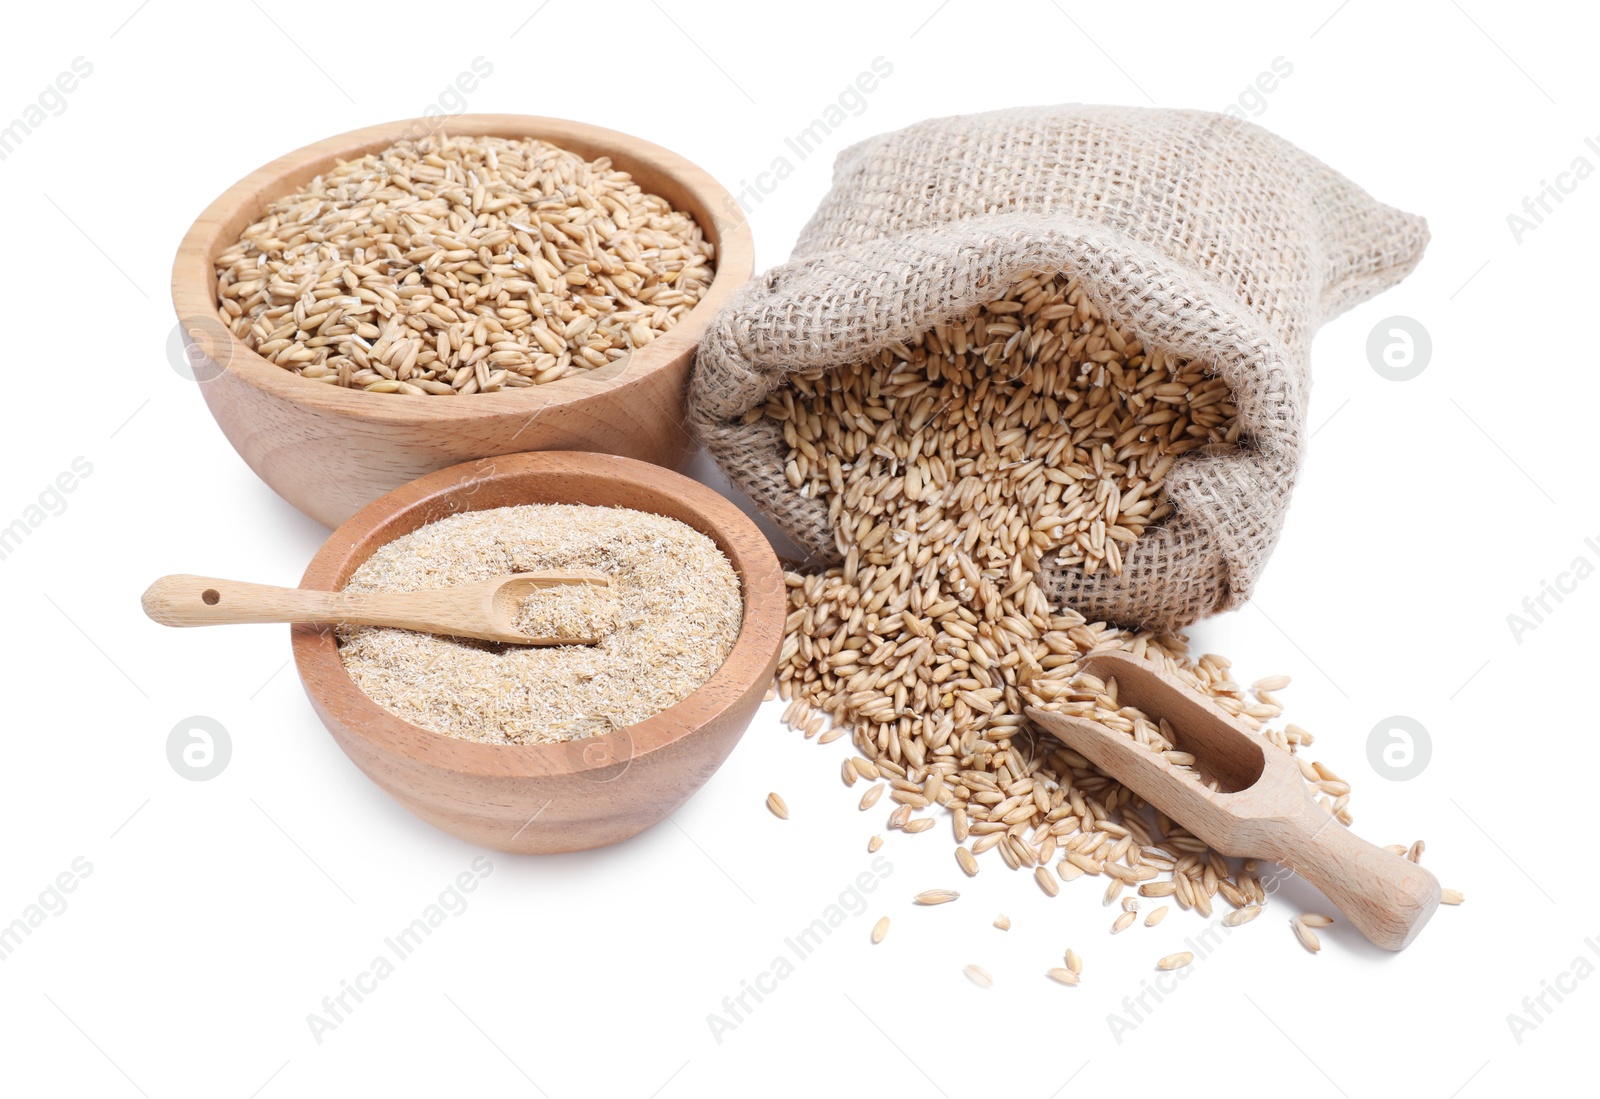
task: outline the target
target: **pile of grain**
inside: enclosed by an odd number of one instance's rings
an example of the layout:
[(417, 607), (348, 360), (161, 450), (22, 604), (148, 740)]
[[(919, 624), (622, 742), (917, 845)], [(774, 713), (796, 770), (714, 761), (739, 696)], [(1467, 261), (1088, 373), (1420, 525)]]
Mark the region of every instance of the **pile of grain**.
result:
[(557, 632), (554, 617), (568, 611), (578, 616), (578, 629), (607, 625), (598, 644), (538, 648), (495, 644), (377, 627), (340, 627), (340, 657), (357, 686), (395, 716), (423, 728), (464, 739), (501, 743), (551, 742), (600, 734), (643, 720), (677, 703), (708, 680), (729, 654), (742, 623), (741, 587), (732, 565), (709, 538), (677, 520), (621, 508), (550, 504), (516, 506), (458, 514), (420, 528), (379, 548), (351, 577), (346, 590), (401, 592), (441, 588), (526, 571), (595, 569), (609, 576), (608, 589), (557, 589), (523, 603), (524, 619)]
[(530, 637), (581, 638), (602, 638), (616, 630), (621, 621), (622, 608), (612, 588), (576, 584), (541, 589), (523, 598), (518, 607), (512, 623), (517, 630)]
[[(1104, 904), (1124, 903), (1113, 933), (1130, 926), (1137, 908), (1123, 891), (1133, 889), (1142, 898), (1168, 898), (1209, 918), (1218, 894), (1237, 910), (1265, 904), (1271, 883), (1260, 880), (1255, 862), (1231, 863), (1061, 742), (1026, 723), (1019, 711), (1002, 713), (1003, 701), (991, 714), (998, 719), (979, 734), (970, 718), (959, 733), (952, 719), (936, 744), (916, 734), (902, 744), (898, 759), (858, 733), (853, 740), (861, 754), (844, 762), (845, 784), (883, 780), (895, 805), (887, 827), (919, 832), (932, 818), (912, 815), (937, 803), (950, 810), (958, 866), (971, 877), (979, 872), (978, 856), (995, 849), (1009, 868), (1031, 870), (1039, 887), (1053, 897), (1063, 883), (1085, 876), (1105, 878)], [(1265, 687), (1255, 690), (1255, 702), (1229, 677), (1227, 660), (1210, 654), (1191, 661), (1181, 638), (1128, 633), (1063, 615), (1053, 617), (1072, 660), (1056, 665), (1060, 678), (1035, 681), (1021, 691), (1025, 702), (1092, 718), (1126, 730), (1143, 718), (1130, 708), (1117, 707), (1093, 678), (1073, 675), (1078, 662), (1094, 651), (1124, 648), (1181, 677), (1253, 728), (1262, 729), (1262, 715), (1279, 707)], [(784, 719), (814, 737), (829, 720), (806, 698), (780, 685), (780, 694), (793, 698)], [(1343, 823), (1350, 823), (1348, 786), (1332, 776), (1320, 802)], [(1291, 725), (1263, 731), (1269, 742), (1291, 753), (1313, 741), (1310, 733)], [(1032, 688), (1038, 687), (1075, 696), (1068, 701), (1048, 701)], [(1321, 781), (1326, 765), (1302, 765), (1302, 773)], [(874, 786), (861, 801), (863, 810), (878, 802)]]
[(827, 500), (840, 554), (909, 560), (921, 576), (935, 557), (955, 596), (980, 582), (978, 574), (1015, 564), (1002, 587), (1054, 549), (1061, 564), (1121, 571), (1120, 548), (1168, 513), (1159, 491), (1176, 457), (1200, 447), (1233, 445), (1239, 432), (1225, 382), (1199, 365), (1174, 360), (1102, 320), (1072, 280), (1035, 275), (958, 323), (936, 327), (908, 348), (895, 347), (866, 364), (794, 376), (750, 416), (777, 420), (789, 448), (785, 474), (801, 494)]
[[(1085, 568), (1120, 569), (1120, 547), (1167, 513), (1161, 487), (1176, 455), (1199, 447), (1234, 445), (1239, 437), (1225, 386), (1202, 366), (1173, 360), (1106, 322), (1065, 276), (1024, 279), (999, 300), (868, 365), (793, 379), (761, 411), (783, 424), (791, 483), (827, 501), (844, 565), (787, 576), (790, 612), (778, 677), (786, 720), (827, 741), (849, 729), (860, 755), (844, 763), (844, 781), (885, 779), (896, 803), (888, 827), (919, 831), (932, 821), (912, 814), (937, 803), (951, 810), (958, 862), (968, 875), (978, 872), (977, 855), (994, 848), (1012, 869), (1029, 868), (1047, 894), (1079, 876), (1105, 876), (1107, 904), (1128, 888), (1208, 914), (1218, 893), (1239, 910), (1266, 901), (1252, 862), (1239, 869), (1024, 718), (1030, 703), (1107, 721), (1163, 750), (1159, 728), (1117, 705), (1113, 686), (1076, 676), (1081, 660), (1098, 649), (1123, 648), (1169, 670), (1257, 731), (1282, 712), (1273, 694), (1287, 679), (1262, 680), (1251, 699), (1218, 655), (1191, 659), (1181, 637), (1123, 631), (1049, 604), (1032, 576), (1051, 549)], [(1348, 824), (1348, 787), (1329, 771), (1301, 765), (1329, 811)], [(1293, 725), (1263, 735), (1291, 753), (1313, 739)]]
[(249, 347), (276, 364), (317, 382), (380, 393), (462, 395), (545, 383), (614, 362), (669, 329), (698, 302), (712, 280), (713, 247), (692, 217), (642, 189), (606, 158), (591, 161), (537, 139), (430, 135), (343, 163), (296, 193), (276, 200), (215, 262), (221, 320)]

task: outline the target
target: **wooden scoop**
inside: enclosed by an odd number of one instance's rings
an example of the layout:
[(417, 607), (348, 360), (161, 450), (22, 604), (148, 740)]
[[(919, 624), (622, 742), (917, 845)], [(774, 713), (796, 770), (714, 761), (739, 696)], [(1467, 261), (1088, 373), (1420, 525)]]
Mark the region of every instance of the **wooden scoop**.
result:
[(1295, 760), (1234, 720), (1210, 700), (1168, 674), (1125, 652), (1108, 652), (1089, 657), (1080, 670), (1103, 680), (1116, 679), (1118, 703), (1137, 708), (1153, 721), (1165, 718), (1175, 732), (1177, 749), (1196, 756), (1195, 769), (1219, 783), (1219, 792), (1136, 741), (1099, 723), (1030, 707), (1029, 718), (1224, 855), (1266, 858), (1290, 868), (1321, 890), (1371, 942), (1390, 950), (1404, 949), (1432, 915), (1440, 900), (1440, 885), (1431, 873), (1416, 864), (1358, 838), (1311, 799)]
[(513, 623), (523, 600), (540, 589), (575, 584), (608, 587), (608, 576), (597, 572), (549, 572), (523, 573), (455, 587), (403, 593), (329, 592), (270, 586), (188, 575), (169, 575), (154, 582), (141, 598), (146, 615), (162, 624), (178, 627), (243, 623), (317, 623), (380, 626), (529, 646), (597, 643), (597, 638), (533, 637), (519, 631)]

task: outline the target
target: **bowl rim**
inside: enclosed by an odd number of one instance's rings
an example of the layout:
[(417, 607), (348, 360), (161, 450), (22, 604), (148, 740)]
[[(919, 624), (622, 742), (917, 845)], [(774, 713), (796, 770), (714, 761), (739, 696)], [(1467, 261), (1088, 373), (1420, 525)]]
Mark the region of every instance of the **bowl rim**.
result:
[(683, 475), (630, 458), (582, 452), (544, 451), (482, 459), (453, 466), (414, 480), (367, 505), (334, 531), (310, 561), (299, 587), (335, 591), (368, 555), (356, 555), (362, 542), (384, 544), (431, 520), (476, 509), (455, 504), (492, 479), (558, 473), (613, 484), (686, 503), (695, 521), (681, 519), (714, 539), (739, 575), (743, 616), (740, 629), (726, 658), (707, 681), (676, 704), (640, 722), (603, 735), (556, 743), (500, 744), (459, 739), (422, 728), (391, 714), (358, 688), (340, 659), (333, 627), (302, 624), (292, 626), (291, 648), (304, 688), (326, 724), (336, 715), (342, 732), (379, 750), (439, 770), (472, 777), (551, 779), (631, 764), (698, 732), (736, 706), (752, 688), (765, 689), (775, 672), (787, 614), (786, 580), (775, 552), (751, 519), (718, 492)]
[[(577, 121), (530, 115), (486, 113), (397, 120), (352, 130), (298, 148), (263, 165), (228, 187), (201, 212), (180, 241), (172, 266), (171, 291), (180, 329), (214, 364), (272, 396), (305, 407), (379, 422), (415, 425), (479, 418), (525, 417), (539, 410), (611, 392), (668, 366), (693, 351), (717, 310), (754, 274), (754, 248), (745, 212), (731, 194), (703, 169), (673, 151), (625, 133)], [(647, 189), (680, 189), (689, 201), (673, 200), (675, 206), (687, 206), (717, 250), (715, 273), (705, 295), (676, 325), (644, 347), (603, 368), (604, 378), (583, 373), (556, 382), (471, 396), (467, 402), (395, 399), (391, 394), (371, 394), (306, 379), (266, 360), (233, 335), (217, 316), (213, 257), (272, 201), (342, 161), (382, 149), (403, 138), (452, 134), (540, 138), (591, 159), (606, 155)]]

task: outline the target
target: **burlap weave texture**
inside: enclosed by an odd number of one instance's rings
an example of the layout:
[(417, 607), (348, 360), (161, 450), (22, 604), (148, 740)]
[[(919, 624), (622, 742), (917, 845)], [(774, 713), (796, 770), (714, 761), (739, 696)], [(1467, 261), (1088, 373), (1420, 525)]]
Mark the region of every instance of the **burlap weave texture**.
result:
[(740, 421), (791, 373), (858, 363), (996, 297), (1026, 273), (1062, 271), (1076, 277), (1096, 306), (1154, 347), (1214, 366), (1235, 394), (1242, 445), (1222, 453), (1184, 455), (1169, 473), (1166, 490), (1175, 512), (1126, 549), (1122, 574), (1060, 566), (1049, 555), (1039, 580), (1052, 600), (1117, 624), (1175, 629), (1246, 600), (1280, 535), (1305, 448), (1311, 340), (1321, 323), (1398, 282), (1418, 264), (1429, 237), (1424, 219), (1383, 205), (1320, 161), (1256, 125), (1209, 112), (1055, 105), (931, 120), (859, 143), (838, 156), (831, 189), (802, 233), (790, 261), (755, 279), (718, 315), (700, 346), (690, 393), (690, 425), (728, 476), (819, 562), (840, 557), (823, 502), (799, 495), (784, 478), (782, 437), (771, 421)]

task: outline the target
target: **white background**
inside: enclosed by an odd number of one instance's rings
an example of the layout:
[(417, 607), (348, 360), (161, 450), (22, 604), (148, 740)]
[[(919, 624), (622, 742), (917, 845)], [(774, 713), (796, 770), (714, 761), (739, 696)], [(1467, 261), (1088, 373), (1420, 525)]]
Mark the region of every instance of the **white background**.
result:
[[(11, 7), (0, 66), (0, 121), (19, 116), (79, 56), (94, 72), (2, 162), (6, 373), (0, 526), (13, 520), (80, 455), (93, 472), (0, 568), (7, 673), (0, 925), (17, 917), (79, 856), (93, 869), (0, 967), (0, 1091), (108, 1096), (444, 1095), (661, 1096), (878, 1092), (1039, 1097), (1160, 1080), (1198, 1094), (1485, 1096), (1546, 1090), (1587, 1071), (1600, 980), (1585, 980), (1518, 1042), (1506, 1017), (1572, 967), (1600, 926), (1591, 869), (1594, 711), (1570, 687), (1589, 681), (1600, 579), (1588, 579), (1519, 643), (1506, 617), (1580, 555), (1600, 564), (1593, 463), (1595, 240), (1600, 180), (1585, 179), (1520, 243), (1506, 217), (1581, 156), (1600, 167), (1593, 26), (1571, 5), (1452, 3), (1239, 6), (1207, 13), (1198, 4), (913, 3), (484, 5), (124, 2)], [(781, 728), (768, 705), (723, 769), (673, 820), (618, 848), (564, 857), (504, 857), (457, 914), (319, 1044), (306, 1023), (480, 853), (408, 816), (344, 759), (301, 695), (282, 628), (168, 632), (141, 618), (136, 596), (157, 574), (185, 570), (293, 585), (326, 533), (259, 484), (212, 424), (196, 388), (168, 365), (170, 258), (193, 215), (247, 170), (321, 136), (419, 113), (479, 55), (494, 65), (469, 108), (585, 119), (679, 150), (736, 191), (881, 55), (894, 72), (751, 216), (762, 269), (782, 261), (847, 143), (933, 115), (1072, 101), (1225, 108), (1281, 57), (1293, 66), (1257, 117), (1389, 202), (1429, 217), (1435, 239), (1411, 280), (1327, 326), (1315, 344), (1314, 441), (1284, 536), (1252, 606), (1192, 630), (1197, 649), (1230, 654), (1243, 681), (1287, 671), (1287, 716), (1320, 734), (1315, 755), (1354, 781), (1356, 832), (1381, 844), (1427, 838), (1426, 865), (1466, 896), (1398, 957), (1371, 948), (1341, 921), (1313, 957), (1294, 943), (1287, 915), (1326, 903), (1293, 883), (1118, 1043), (1106, 1019), (1204, 922), (1187, 912), (1113, 938), (1092, 878), (1049, 898), (990, 854), (970, 882), (956, 868), (948, 827), (888, 838), (888, 874), (867, 906), (719, 1043), (707, 1023), (863, 870), (890, 803), (862, 815), (837, 777), (848, 740), (821, 747)], [(1418, 379), (1396, 384), (1367, 364), (1368, 332), (1397, 313), (1431, 332), (1434, 357)], [(1398, 713), (1431, 731), (1433, 758), (1419, 778), (1394, 783), (1367, 763), (1368, 731)], [(234, 754), (219, 778), (190, 782), (167, 763), (167, 733), (190, 714), (222, 722)], [(1088, 963), (1081, 988), (1044, 980), (1070, 944)], [(959, 903), (914, 910), (912, 893), (959, 887)], [(780, 823), (762, 805), (769, 789), (786, 797), (793, 819)], [(961, 976), (968, 962), (996, 975), (986, 992)], [(883, 913), (894, 925), (880, 947), (867, 934)]]

